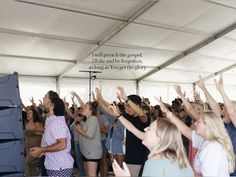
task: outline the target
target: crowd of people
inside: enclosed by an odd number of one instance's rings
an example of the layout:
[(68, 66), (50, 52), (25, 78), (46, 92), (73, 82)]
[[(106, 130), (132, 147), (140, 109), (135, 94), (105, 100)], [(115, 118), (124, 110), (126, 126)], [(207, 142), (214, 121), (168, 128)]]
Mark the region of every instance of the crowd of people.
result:
[(194, 100), (190, 101), (186, 96), (179, 85), (175, 85), (175, 90), (178, 97), (169, 104), (162, 101), (160, 95), (153, 95), (156, 99), (156, 105), (150, 105), (149, 98), (142, 98), (138, 95), (134, 94), (127, 96), (123, 87), (117, 87), (117, 95), (118, 101), (108, 103), (103, 97), (100, 89), (96, 88), (92, 95), (94, 101), (84, 102), (76, 92), (71, 91), (71, 99), (74, 104), (70, 107), (65, 98), (61, 99), (57, 93), (53, 91), (48, 91), (40, 104), (36, 105), (33, 98), (31, 99), (32, 105), (28, 106), (23, 106), (23, 110), (25, 137), (25, 176), (61, 176), (66, 177), (72, 176), (73, 168), (78, 168), (79, 176), (108, 176), (108, 171), (113, 170), (115, 176), (162, 176), (166, 177), (173, 176), (183, 177), (198, 176), (236, 176), (235, 164), (236, 142), (236, 107), (235, 102), (228, 97), (224, 90), (223, 77), (220, 75), (219, 81), (215, 80), (216, 87), (223, 99), (223, 103), (219, 103), (211, 96), (200, 75), (198, 85), (204, 93), (207, 102), (203, 102), (199, 94), (195, 92), (194, 96)]

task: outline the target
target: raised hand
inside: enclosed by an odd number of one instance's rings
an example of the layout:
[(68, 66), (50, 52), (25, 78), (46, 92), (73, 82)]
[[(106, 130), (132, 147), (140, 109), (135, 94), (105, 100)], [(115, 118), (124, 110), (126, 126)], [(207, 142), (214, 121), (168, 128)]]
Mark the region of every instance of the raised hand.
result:
[(123, 167), (124, 169), (121, 168), (115, 159), (114, 160), (112, 164), (113, 169), (115, 176), (131, 176), (130, 172), (125, 162), (123, 162)]
[(100, 89), (96, 87), (95, 89), (96, 95), (98, 101), (103, 99), (101, 93)]
[(64, 97), (63, 100), (64, 103), (66, 103), (66, 97)]
[(116, 105), (113, 104), (109, 106), (109, 109), (114, 112), (115, 115), (119, 115), (120, 113), (120, 112)]
[(200, 95), (200, 93), (196, 91), (194, 91), (194, 95), (195, 101), (201, 100)]
[(124, 101), (128, 100), (127, 99), (126, 94), (123, 87), (117, 87), (118, 92), (117, 93), (118, 98), (119, 98)]
[(39, 105), (42, 105), (42, 101), (41, 100), (37, 100), (39, 101)]
[(31, 99), (29, 99), (32, 104), (36, 104), (34, 102), (34, 98), (32, 96)]
[(74, 91), (69, 92), (71, 93), (72, 97), (78, 97), (77, 93)]
[(163, 112), (167, 113), (169, 110), (164, 104), (161, 100), (161, 96), (160, 98), (156, 97), (155, 98), (160, 106), (160, 107), (162, 111)]
[(221, 74), (220, 77), (218, 81), (218, 83), (216, 79), (214, 79), (215, 84), (218, 91), (223, 91), (223, 78)]
[(186, 97), (186, 91), (184, 91), (183, 94), (184, 97)]
[(205, 87), (204, 81), (201, 75), (199, 75), (199, 80), (197, 84), (201, 89), (204, 89)]
[(175, 90), (177, 94), (181, 97), (182, 96), (184, 96), (184, 93), (182, 93), (180, 85), (175, 85)]
[(29, 99), (35, 109), (37, 107), (35, 101), (34, 103), (34, 98), (32, 96), (31, 99)]
[(72, 102), (74, 103), (74, 99), (75, 97), (73, 94), (71, 97)]

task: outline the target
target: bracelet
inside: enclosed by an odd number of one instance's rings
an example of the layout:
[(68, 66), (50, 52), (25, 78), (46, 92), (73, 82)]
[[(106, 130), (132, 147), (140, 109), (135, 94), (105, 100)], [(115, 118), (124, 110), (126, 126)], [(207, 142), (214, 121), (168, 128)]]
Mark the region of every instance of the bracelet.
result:
[(118, 119), (123, 115), (121, 114), (120, 114), (115, 117)]

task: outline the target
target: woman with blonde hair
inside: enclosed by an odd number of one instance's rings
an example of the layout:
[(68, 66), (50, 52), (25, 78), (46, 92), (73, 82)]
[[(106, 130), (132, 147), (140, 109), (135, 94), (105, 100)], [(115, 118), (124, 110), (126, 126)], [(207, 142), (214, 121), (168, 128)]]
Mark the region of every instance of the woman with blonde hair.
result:
[(194, 169), (197, 175), (206, 176), (229, 176), (230, 173), (234, 171), (235, 160), (231, 141), (224, 127), (222, 119), (213, 112), (203, 112), (201, 116), (195, 123), (195, 130), (193, 130), (188, 127), (181, 121), (171, 112), (167, 109), (163, 103), (158, 99), (157, 100), (161, 107), (162, 111), (166, 113), (171, 122), (175, 124), (182, 134), (192, 141), (192, 146), (198, 149), (198, 153), (196, 155), (194, 162)]
[[(145, 133), (139, 130), (132, 124), (120, 114), (114, 105), (112, 108), (117, 117), (124, 126), (137, 137), (142, 140), (142, 144), (146, 146), (150, 151), (150, 155), (149, 153), (148, 159), (145, 163), (143, 171), (142, 176), (186, 176), (193, 176), (193, 172), (188, 162), (185, 154), (180, 132), (179, 131), (176, 126), (166, 119), (158, 119), (151, 123), (150, 126), (144, 129)], [(114, 159), (113, 168), (114, 172), (116, 176), (130, 176), (129, 170), (125, 163), (123, 163), (123, 170)]]

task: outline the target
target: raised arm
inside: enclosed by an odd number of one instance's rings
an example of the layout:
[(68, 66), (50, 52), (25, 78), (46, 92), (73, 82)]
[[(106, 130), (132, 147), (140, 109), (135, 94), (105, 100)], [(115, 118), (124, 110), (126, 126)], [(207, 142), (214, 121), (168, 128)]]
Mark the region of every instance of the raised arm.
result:
[(36, 110), (38, 110), (36, 103), (34, 102), (34, 98), (32, 96), (31, 99), (29, 99), (32, 104), (33, 108)]
[(221, 110), (217, 102), (216, 101), (210, 94), (206, 88), (203, 80), (201, 76), (199, 76), (199, 80), (198, 84), (199, 88), (201, 88), (203, 91), (207, 101), (211, 108), (213, 112), (214, 112), (218, 115), (220, 116), (221, 114)]
[(75, 92), (73, 91), (71, 92), (72, 96), (76, 97), (81, 107), (84, 107), (85, 105), (85, 103), (81, 100), (80, 96)]
[(103, 97), (100, 89), (96, 87), (95, 90), (97, 98), (97, 100), (102, 101), (104, 105), (106, 105), (108, 108), (110, 105)]
[(73, 104), (74, 112), (78, 112), (79, 110), (76, 103), (75, 102), (74, 98), (75, 98), (73, 94), (71, 98)]
[(218, 81), (218, 83), (216, 79), (215, 80), (214, 79), (215, 83), (217, 89), (220, 93), (223, 99), (224, 103), (224, 105), (225, 107), (228, 112), (230, 118), (235, 127), (236, 127), (236, 107), (235, 105), (229, 98), (226, 94), (223, 86), (223, 79), (222, 75), (221, 75)]
[(110, 115), (115, 118), (116, 116), (113, 110), (109, 109), (110, 105), (111, 104), (109, 104), (103, 99), (100, 89), (96, 88), (95, 90), (96, 96), (96, 100), (101, 107)]
[(110, 105), (106, 100), (105, 101), (101, 93), (100, 88), (99, 90), (96, 86), (95, 90), (95, 94), (94, 92), (92, 92), (92, 96), (93, 100), (97, 102), (99, 105), (99, 103), (103, 104), (103, 106), (108, 108)]
[(188, 112), (189, 112), (192, 117), (196, 120), (197, 120), (201, 117), (200, 116), (193, 107), (191, 103), (186, 99), (184, 95), (186, 95), (181, 91), (181, 87), (179, 85), (175, 85), (175, 90), (176, 92), (179, 96), (183, 102), (184, 105), (187, 111)]
[(43, 120), (43, 118), (35, 102), (34, 103), (34, 98), (32, 96), (31, 99), (29, 99), (32, 104), (34, 110), (39, 114), (41, 119)]
[(194, 101), (197, 102), (198, 102), (203, 105), (205, 104), (201, 98), (200, 95), (200, 93), (196, 91), (192, 91), (194, 92)]
[(192, 129), (191, 129), (186, 125), (178, 118), (170, 111), (168, 109), (163, 103), (164, 102), (159, 101), (161, 100), (159, 99), (156, 97), (155, 97), (157, 101), (160, 106), (162, 111), (166, 113), (167, 117), (172, 123), (176, 125), (176, 126), (182, 134), (190, 140), (192, 140)]
[(20, 97), (20, 102), (23, 110), (27, 113), (29, 110), (24, 104), (21, 98)]
[(75, 119), (76, 116), (72, 113), (68, 107), (65, 96), (63, 99), (63, 100), (66, 113), (72, 118)]
[(131, 132), (138, 138), (142, 140), (144, 139), (144, 135), (145, 133), (139, 130), (129, 121), (120, 114), (116, 106), (114, 105), (110, 106), (110, 109), (112, 109), (116, 116), (124, 126), (127, 129)]
[(148, 120), (147, 116), (144, 112), (142, 108), (134, 103), (130, 100), (128, 99), (123, 88), (121, 87), (117, 87), (118, 91), (117, 93), (119, 98), (127, 103), (134, 111), (138, 116), (141, 121), (141, 122), (146, 123)]

